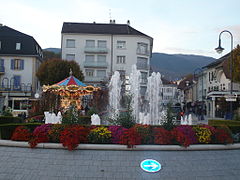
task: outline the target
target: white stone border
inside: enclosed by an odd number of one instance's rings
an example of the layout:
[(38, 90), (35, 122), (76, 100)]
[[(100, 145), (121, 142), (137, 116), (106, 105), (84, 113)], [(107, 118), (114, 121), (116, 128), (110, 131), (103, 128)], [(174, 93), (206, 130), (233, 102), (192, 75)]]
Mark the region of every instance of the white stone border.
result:
[[(108, 144), (79, 144), (77, 148), (75, 149), (84, 150), (124, 150), (145, 151), (150, 151), (148, 150), (155, 151), (182, 151), (203, 150), (223, 150), (240, 149), (240, 143), (237, 143), (233, 144), (224, 145), (218, 144), (206, 144), (190, 145), (190, 146), (186, 148), (178, 145), (137, 145), (133, 147), (135, 148), (129, 148), (128, 149), (126, 145)], [(29, 142), (23, 142), (7, 140), (0, 140), (0, 146), (22, 147), (30, 147), (28, 143)], [(36, 147), (36, 148), (55, 149), (66, 149), (59, 143), (39, 143)]]

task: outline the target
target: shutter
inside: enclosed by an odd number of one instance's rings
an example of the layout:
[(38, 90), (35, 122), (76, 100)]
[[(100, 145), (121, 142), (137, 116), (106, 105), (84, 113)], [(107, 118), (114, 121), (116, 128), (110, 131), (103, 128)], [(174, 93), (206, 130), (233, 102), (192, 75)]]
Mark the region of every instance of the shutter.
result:
[(14, 59), (11, 59), (11, 69), (14, 70)]
[(20, 69), (23, 70), (24, 68), (24, 60), (20, 60)]
[(0, 59), (0, 72), (5, 72), (4, 67), (4, 59)]

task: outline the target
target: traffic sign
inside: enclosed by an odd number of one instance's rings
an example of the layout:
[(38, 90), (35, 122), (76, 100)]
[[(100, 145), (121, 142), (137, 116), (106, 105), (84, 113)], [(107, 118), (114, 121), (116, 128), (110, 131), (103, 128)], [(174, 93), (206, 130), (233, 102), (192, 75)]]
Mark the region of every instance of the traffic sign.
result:
[(143, 160), (140, 165), (140, 166), (144, 171), (151, 172), (157, 172), (161, 170), (161, 165), (158, 161), (151, 159), (145, 159), (147, 160)]

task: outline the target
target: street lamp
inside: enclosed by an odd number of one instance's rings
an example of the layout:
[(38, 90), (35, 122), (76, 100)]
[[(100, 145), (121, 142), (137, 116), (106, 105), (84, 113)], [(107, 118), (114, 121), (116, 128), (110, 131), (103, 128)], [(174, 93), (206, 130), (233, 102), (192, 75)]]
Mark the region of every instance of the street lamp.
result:
[[(221, 37), (222, 33), (224, 33), (225, 32), (230, 34), (231, 40), (231, 50), (230, 54), (231, 56), (230, 71), (230, 94), (232, 98), (233, 92), (233, 36), (231, 32), (227, 30), (222, 31), (219, 35), (219, 46), (216, 48), (214, 49), (218, 52), (216, 53), (223, 53), (221, 52), (225, 49), (221, 47)], [(230, 102), (230, 116), (232, 117), (230, 117), (232, 120), (233, 112), (233, 104), (231, 100)]]

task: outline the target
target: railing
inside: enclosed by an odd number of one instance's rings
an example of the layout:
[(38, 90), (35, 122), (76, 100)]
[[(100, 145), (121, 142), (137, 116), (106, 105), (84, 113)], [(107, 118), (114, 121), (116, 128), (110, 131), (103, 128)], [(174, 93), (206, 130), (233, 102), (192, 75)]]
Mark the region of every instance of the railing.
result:
[(140, 70), (148, 70), (149, 68), (148, 64), (136, 63), (137, 69)]
[(139, 55), (144, 55), (149, 56), (150, 55), (150, 51), (148, 50), (142, 50), (139, 48), (137, 48), (136, 53)]
[(97, 62), (93, 61), (95, 62), (90, 62), (84, 61), (83, 64), (84, 67), (100, 67), (107, 68), (108, 67), (108, 63), (106, 62)]
[(104, 54), (108, 53), (108, 49), (105, 47), (106, 48), (102, 47), (98, 47), (92, 46), (94, 47), (85, 47), (84, 50), (85, 53), (97, 53)]
[(18, 86), (14, 85), (5, 85), (1, 84), (0, 87), (0, 92), (18, 92), (27, 93), (32, 92), (32, 86), (28, 85), (30, 86), (27, 86), (23, 84)]
[(84, 81), (89, 82), (98, 82), (102, 81), (106, 79), (106, 77), (102, 77), (92, 76), (93, 77), (89, 76), (85, 76), (85, 77)]

